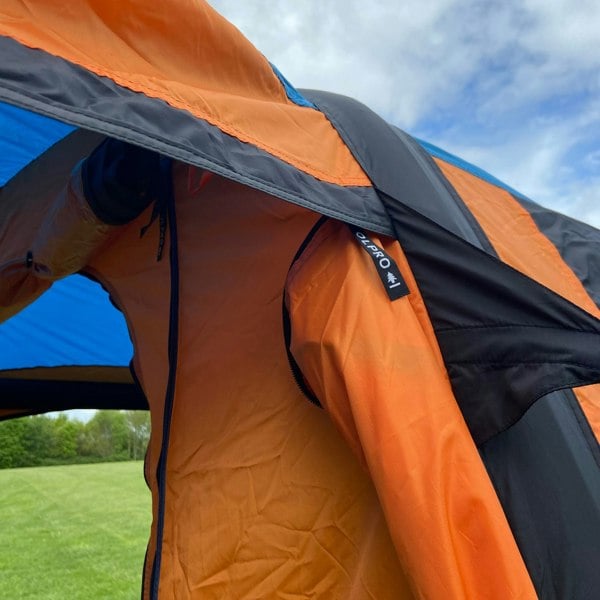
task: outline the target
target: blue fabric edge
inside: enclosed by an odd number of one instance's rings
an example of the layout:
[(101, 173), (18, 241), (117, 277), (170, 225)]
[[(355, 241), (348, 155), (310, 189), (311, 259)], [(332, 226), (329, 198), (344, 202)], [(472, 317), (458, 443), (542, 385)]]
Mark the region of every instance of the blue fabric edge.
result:
[(0, 143), (2, 147), (10, 135), (21, 142), (20, 148), (21, 152), (20, 156), (0, 157), (0, 188), (19, 172), (49, 148), (75, 130), (75, 127), (62, 122), (4, 102), (0, 102), (0, 123), (2, 127), (0, 134)]
[(284, 88), (288, 99), (290, 100), (298, 106), (310, 108), (318, 110), (316, 106), (301, 95), (276, 67), (273, 63), (269, 63), (275, 74)]
[(522, 199), (529, 200), (526, 196), (509, 186), (486, 171), (430, 143), (420, 139), (414, 138), (431, 156), (438, 158), (471, 174), (491, 184), (501, 188)]

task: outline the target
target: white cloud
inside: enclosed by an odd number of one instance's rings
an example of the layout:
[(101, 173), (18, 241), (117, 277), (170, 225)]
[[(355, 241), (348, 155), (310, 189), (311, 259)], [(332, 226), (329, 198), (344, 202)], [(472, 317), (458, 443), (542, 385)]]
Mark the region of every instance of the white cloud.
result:
[(575, 218), (600, 229), (600, 206), (598, 202), (598, 191), (600, 188), (600, 176), (590, 179), (584, 186), (580, 183), (571, 190), (569, 195), (570, 199), (569, 213)]
[(370, 5), (353, 0), (307, 0), (303, 2), (215, 0), (212, 5), (234, 24), (298, 87), (325, 89), (355, 97), (398, 126), (475, 163), (536, 200), (563, 211), (575, 210), (598, 223), (594, 206), (600, 192), (594, 190), (600, 152), (600, 53), (598, 49), (598, 31), (600, 27), (600, 3), (595, 0), (441, 0), (434, 2), (380, 0)]
[(600, 62), (600, 55), (598, 51), (598, 33), (600, 26), (600, 4), (595, 0), (553, 0), (549, 2), (545, 0), (524, 0), (523, 5), (532, 19), (532, 27), (525, 40), (532, 50), (539, 50), (562, 62), (570, 62), (579, 69), (598, 66)]

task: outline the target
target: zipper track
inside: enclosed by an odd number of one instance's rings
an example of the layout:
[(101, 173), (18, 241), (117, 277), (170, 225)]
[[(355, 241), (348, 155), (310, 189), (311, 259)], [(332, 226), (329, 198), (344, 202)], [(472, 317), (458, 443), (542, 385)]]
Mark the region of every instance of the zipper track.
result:
[[(284, 289), (282, 301), (282, 312), (283, 328), (285, 347), (289, 365), (293, 378), (303, 395), (312, 403), (321, 408), (322, 404), (306, 383), (300, 368), (291, 352), (291, 322), (285, 299), (286, 294)], [(303, 253), (318, 231), (330, 218), (326, 216), (322, 216), (311, 229), (303, 241), (296, 253), (289, 267), (288, 272)]]
[(156, 547), (152, 571), (150, 596), (153, 600), (157, 600), (159, 587), (165, 514), (167, 461), (173, 407), (176, 383), (179, 337), (179, 278), (178, 245), (176, 215), (170, 159), (162, 158), (161, 165), (163, 190), (161, 190), (166, 201), (170, 239), (169, 257), (170, 267), (170, 302), (169, 315), (168, 358), (169, 370), (165, 397), (161, 451), (157, 468), (158, 503), (156, 539)]

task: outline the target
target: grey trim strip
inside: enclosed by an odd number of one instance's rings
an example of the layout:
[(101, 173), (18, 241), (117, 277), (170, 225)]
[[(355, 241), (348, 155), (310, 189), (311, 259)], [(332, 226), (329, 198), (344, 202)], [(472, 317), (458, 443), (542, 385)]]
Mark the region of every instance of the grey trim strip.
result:
[(590, 600), (598, 597), (600, 590), (600, 572), (598, 560), (600, 556), (600, 469), (586, 440), (574, 409), (572, 391), (564, 390), (553, 393), (538, 401), (516, 425), (486, 443), (481, 449), (481, 454), (494, 483), (539, 596), (545, 600)]
[(479, 247), (495, 257), (497, 254), (482, 228), (463, 200), (443, 173), (431, 155), (413, 138), (395, 126), (391, 126), (394, 131), (412, 151), (413, 154), (417, 160), (417, 156), (422, 168), (429, 172), (430, 178), (434, 180), (445, 189), (447, 193), (454, 201), (455, 207), (461, 212), (464, 219), (479, 242)]
[(332, 122), (377, 189), (394, 201), (402, 203), (473, 245), (495, 256), (495, 252), (487, 237), (462, 200), (421, 145), (401, 130), (388, 124), (369, 108), (350, 98), (330, 93), (311, 90), (301, 90), (302, 94), (316, 105)]
[(25, 47), (10, 38), (0, 36), (0, 99), (7, 102), (74, 125), (152, 149), (164, 155), (211, 171), (248, 186), (325, 215), (364, 227), (385, 235), (393, 235), (393, 229), (381, 201), (371, 187), (343, 187), (321, 181), (254, 146), (243, 142), (185, 111), (173, 108), (165, 102), (121, 87), (108, 78), (100, 77), (67, 61), (42, 51)]
[(563, 259), (583, 284), (586, 290), (597, 306), (600, 307), (600, 231), (591, 226), (561, 214), (540, 206), (528, 199), (518, 196), (513, 196), (529, 213), (539, 229), (551, 242), (557, 249)]

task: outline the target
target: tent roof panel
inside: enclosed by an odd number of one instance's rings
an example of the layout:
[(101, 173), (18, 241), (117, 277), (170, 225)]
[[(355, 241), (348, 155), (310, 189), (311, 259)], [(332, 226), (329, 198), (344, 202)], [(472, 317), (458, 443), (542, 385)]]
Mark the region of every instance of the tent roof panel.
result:
[(4, 351), (0, 352), (0, 370), (40, 367), (51, 367), (67, 365), (89, 365), (128, 366), (133, 353), (132, 346), (123, 315), (111, 304), (107, 294), (98, 284), (81, 276), (75, 275), (55, 283), (46, 293), (16, 316), (3, 323), (0, 329), (0, 346)]

